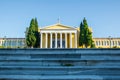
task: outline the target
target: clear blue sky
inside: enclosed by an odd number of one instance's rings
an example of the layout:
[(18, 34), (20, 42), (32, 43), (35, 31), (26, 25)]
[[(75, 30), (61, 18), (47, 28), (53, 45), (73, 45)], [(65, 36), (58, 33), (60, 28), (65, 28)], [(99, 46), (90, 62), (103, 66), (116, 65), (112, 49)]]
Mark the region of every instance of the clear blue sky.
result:
[(51, 25), (56, 23), (59, 16), (62, 24), (71, 26), (76, 27), (74, 26), (79, 26), (80, 22), (82, 21), (85, 16), (86, 18), (89, 26), (92, 27), (93, 31), (93, 37), (106, 37), (110, 36), (115, 37), (120, 37), (120, 0), (0, 0), (0, 37), (5, 37), (3, 36), (12, 37), (24, 37), (24, 33), (27, 26), (28, 27), (32, 18), (36, 17), (38, 21), (40, 27)]

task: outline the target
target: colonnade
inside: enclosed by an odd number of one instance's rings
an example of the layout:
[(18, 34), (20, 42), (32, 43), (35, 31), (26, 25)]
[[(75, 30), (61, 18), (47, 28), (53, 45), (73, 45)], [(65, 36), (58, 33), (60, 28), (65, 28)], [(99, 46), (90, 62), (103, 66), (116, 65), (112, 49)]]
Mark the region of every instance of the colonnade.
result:
[[(55, 47), (54, 48), (77, 48), (77, 33), (72, 33), (73, 32), (67, 33), (61, 33), (63, 32), (59, 33), (56, 32), (54, 33), (50, 33), (46, 32), (47, 33), (43, 32), (45, 33), (40, 33), (40, 40), (41, 38), (40, 43), (40, 47), (43, 48), (44, 48), (43, 45), (45, 45), (45, 48), (53, 48), (53, 35), (54, 34), (55, 36), (54, 41), (55, 39)], [(45, 41), (43, 44), (43, 34), (45, 34), (45, 35), (44, 38), (45, 36)], [(58, 47), (58, 38), (60, 41), (60, 46)], [(64, 43), (65, 47), (63, 47), (63, 46), (63, 40), (65, 40), (65, 45)], [(48, 39), (48, 34), (50, 34), (50, 40), (48, 40), (49, 38)], [(51, 47), (48, 47), (48, 43), (50, 46)], [(58, 35), (60, 35), (59, 39), (58, 36)], [(50, 44), (47, 42), (50, 41)], [(69, 42), (67, 42), (68, 40), (69, 38)], [(74, 43), (72, 40), (74, 39)], [(74, 34), (74, 37), (72, 35)], [(65, 36), (64, 38), (62, 37)], [(68, 36), (68, 34), (69, 34), (69, 35)], [(68, 44), (69, 44), (69, 45), (68, 46)]]

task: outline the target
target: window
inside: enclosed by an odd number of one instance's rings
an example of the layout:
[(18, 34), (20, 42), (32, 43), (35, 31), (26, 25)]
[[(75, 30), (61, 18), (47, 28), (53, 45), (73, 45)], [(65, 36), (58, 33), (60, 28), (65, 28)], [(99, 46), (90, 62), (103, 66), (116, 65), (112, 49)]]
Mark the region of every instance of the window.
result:
[(104, 41), (104, 46), (106, 46), (106, 41)]
[(102, 47), (104, 44), (102, 40), (102, 42)]
[(97, 40), (96, 43), (97, 47), (99, 45)]
[(120, 46), (120, 41), (118, 41), (118, 46)]
[(99, 40), (99, 45), (101, 45), (100, 42)]
[(113, 47), (115, 45), (114, 41), (112, 41)]
[(115, 41), (115, 46), (117, 46), (117, 41)]
[(109, 41), (107, 41), (107, 46), (109, 46)]

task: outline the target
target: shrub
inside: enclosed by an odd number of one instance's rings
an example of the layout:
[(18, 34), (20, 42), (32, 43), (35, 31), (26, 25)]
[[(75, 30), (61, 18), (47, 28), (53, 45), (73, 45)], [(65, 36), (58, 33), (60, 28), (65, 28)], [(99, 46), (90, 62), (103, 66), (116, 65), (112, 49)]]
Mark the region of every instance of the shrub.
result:
[(75, 66), (73, 64), (67, 63), (68, 64), (64, 64), (64, 66)]

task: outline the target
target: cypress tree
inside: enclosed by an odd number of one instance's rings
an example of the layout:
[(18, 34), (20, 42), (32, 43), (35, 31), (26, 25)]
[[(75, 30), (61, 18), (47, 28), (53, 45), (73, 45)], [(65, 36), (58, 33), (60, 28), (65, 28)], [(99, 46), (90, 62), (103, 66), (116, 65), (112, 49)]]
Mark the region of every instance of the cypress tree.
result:
[(84, 17), (83, 21), (84, 29), (84, 43), (86, 48), (89, 46), (91, 46), (92, 40), (92, 33), (89, 28), (87, 22), (87, 21)]
[(38, 29), (39, 31), (37, 19), (35, 17), (35, 32), (36, 42), (34, 47), (37, 48), (40, 46), (40, 35)]
[(79, 40), (79, 46), (82, 46), (83, 48), (84, 42), (84, 29), (82, 21), (80, 25), (80, 29)]
[(26, 38), (26, 41), (27, 47), (31, 47), (31, 48), (35, 46), (36, 42), (35, 31), (35, 20), (33, 18), (30, 23), (30, 26), (29, 26)]
[(95, 45), (93, 39), (90, 47), (92, 48), (95, 48)]
[(79, 46), (82, 46), (83, 48), (84, 44), (86, 48), (90, 46), (91, 48), (95, 47), (94, 40), (93, 42), (92, 36), (92, 32), (88, 26), (87, 21), (84, 17), (83, 22), (83, 24), (81, 21), (80, 28), (79, 43)]

